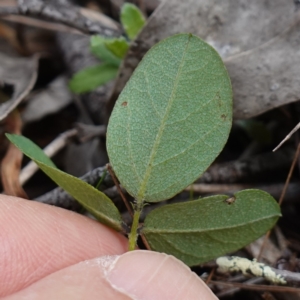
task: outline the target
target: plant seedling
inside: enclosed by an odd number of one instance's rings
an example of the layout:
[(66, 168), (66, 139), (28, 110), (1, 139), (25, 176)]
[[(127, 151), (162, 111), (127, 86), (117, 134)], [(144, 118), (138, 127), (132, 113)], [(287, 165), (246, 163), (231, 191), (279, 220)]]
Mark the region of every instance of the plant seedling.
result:
[(134, 40), (145, 24), (145, 19), (141, 11), (133, 4), (129, 3), (125, 3), (122, 7), (120, 16), (122, 25), (129, 40), (124, 37), (114, 38), (108, 38), (95, 35), (90, 38), (90, 51), (98, 58), (102, 61), (102, 64), (86, 68), (76, 73), (69, 82), (69, 87), (73, 93), (85, 93), (93, 90), (99, 86), (103, 85), (116, 77), (118, 72), (119, 67), (129, 48), (129, 42), (130, 41)]
[[(218, 195), (180, 203), (166, 205), (155, 209), (145, 217), (144, 225), (140, 228), (139, 219), (144, 205), (158, 202), (171, 198), (196, 180), (211, 164), (225, 145), (231, 128), (232, 118), (232, 93), (230, 80), (224, 64), (218, 54), (211, 46), (192, 34), (178, 34), (161, 41), (149, 50), (135, 71), (117, 100), (109, 122), (107, 136), (107, 149), (111, 165), (122, 186), (134, 197), (134, 215), (129, 236), (129, 250), (135, 249), (138, 232), (143, 235), (152, 250), (163, 252), (174, 255), (190, 266), (202, 263), (238, 249), (250, 243), (272, 228), (280, 215), (280, 209), (277, 203), (268, 193), (258, 190), (246, 190), (237, 192), (232, 199), (225, 195)], [(8, 135), (9, 139), (40, 166), (42, 170), (76, 199), (101, 222), (117, 230), (122, 231), (122, 220), (119, 212), (111, 200), (102, 193), (86, 183), (57, 169), (36, 145), (24, 137), (12, 135)]]

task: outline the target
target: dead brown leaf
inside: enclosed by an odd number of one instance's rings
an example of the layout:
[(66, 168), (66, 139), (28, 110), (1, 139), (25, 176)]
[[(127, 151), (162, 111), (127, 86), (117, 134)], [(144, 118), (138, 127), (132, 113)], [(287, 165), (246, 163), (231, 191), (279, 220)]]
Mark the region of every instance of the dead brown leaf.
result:
[(225, 60), (234, 55), (227, 63), (234, 90), (234, 118), (239, 119), (252, 117), (273, 108), (299, 99), (300, 68), (296, 70), (299, 60), (299, 49), (295, 44), (298, 38), (299, 24), (293, 26), (300, 13), (296, 10), (293, 1), (277, 0), (272, 1), (264, 0), (242, 1), (226, 0), (221, 1), (201, 0), (174, 0), (162, 2), (149, 19), (146, 25), (132, 45), (123, 63), (108, 105), (109, 112), (115, 101), (140, 60), (150, 47), (159, 41), (173, 34), (184, 32), (189, 32), (197, 35), (205, 40), (215, 48)]
[[(19, 177), (23, 155), (22, 152), (11, 143), (10, 143), (7, 150), (6, 154), (1, 163), (1, 175), (2, 183), (5, 194), (24, 198), (28, 198), (19, 181)], [(22, 122), (19, 113), (15, 110), (6, 118), (4, 126), (6, 130), (10, 133), (21, 134)]]
[(46, 88), (39, 91), (30, 96), (30, 98), (25, 108), (22, 112), (22, 119), (24, 123), (37, 121), (41, 119), (47, 115), (52, 114), (59, 111), (71, 103), (72, 99), (71, 93), (68, 87), (66, 78), (63, 76), (59, 76), (48, 84)]
[(13, 85), (14, 91), (11, 99), (5, 102), (0, 104), (0, 121), (7, 117), (10, 112), (12, 112), (30, 91), (33, 87), (37, 77), (38, 56), (36, 55), (30, 58), (11, 57), (0, 53), (0, 83), (4, 84), (2, 83)]

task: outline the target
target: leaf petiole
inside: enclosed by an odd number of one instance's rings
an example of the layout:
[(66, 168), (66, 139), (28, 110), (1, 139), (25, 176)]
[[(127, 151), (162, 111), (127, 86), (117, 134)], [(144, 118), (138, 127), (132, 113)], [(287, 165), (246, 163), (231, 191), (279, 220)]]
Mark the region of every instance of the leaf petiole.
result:
[(140, 216), (142, 211), (143, 205), (142, 203), (137, 203), (135, 208), (134, 211), (133, 220), (130, 233), (129, 234), (129, 251), (135, 250), (137, 240), (138, 236), (137, 230), (138, 230)]

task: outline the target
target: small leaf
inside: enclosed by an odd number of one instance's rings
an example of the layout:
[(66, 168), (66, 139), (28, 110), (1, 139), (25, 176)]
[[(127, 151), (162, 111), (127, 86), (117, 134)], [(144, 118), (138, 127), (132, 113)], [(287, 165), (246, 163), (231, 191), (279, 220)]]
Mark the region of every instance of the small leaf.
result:
[[(107, 44), (113, 43), (111, 44), (118, 43), (118, 39), (110, 39), (99, 36), (92, 36), (90, 42), (90, 48), (91, 52), (101, 60), (106, 63), (113, 65), (117, 67), (120, 65), (121, 61), (120, 57), (119, 57), (112, 51), (107, 46)], [(121, 47), (125, 48), (122, 42), (119, 42), (119, 44), (122, 43)], [(115, 46), (112, 48), (116, 48), (116, 44)], [(126, 42), (125, 38), (124, 41)], [(122, 39), (121, 37), (120, 40)]]
[(12, 143), (22, 151), (25, 155), (38, 161), (48, 166), (53, 168), (57, 168), (50, 158), (46, 155), (45, 154), (41, 148), (31, 141), (23, 136), (18, 135), (14, 134), (6, 134), (6, 136), (9, 140)]
[(122, 6), (121, 13), (121, 22), (126, 33), (131, 40), (135, 39), (135, 38), (145, 24), (145, 19), (138, 7), (133, 4), (127, 3), (126, 3)]
[(35, 162), (50, 178), (71, 195), (88, 211), (98, 219), (99, 221), (116, 230), (121, 231), (121, 217), (118, 210), (110, 199), (103, 193), (99, 191), (87, 183), (56, 168), (52, 162), (37, 145), (28, 139), (22, 136), (6, 134), (7, 138), (25, 154)]
[(268, 193), (258, 190), (244, 190), (235, 195), (235, 202), (225, 200), (229, 197), (225, 195), (214, 196), (192, 201), (165, 206), (156, 209), (147, 215), (142, 232), (146, 238), (152, 250), (168, 253), (177, 257), (190, 266), (206, 262), (215, 258), (237, 250), (257, 239), (274, 226), (280, 214), (280, 209), (277, 203)]
[(118, 37), (120, 38), (105, 39), (104, 43), (108, 50), (109, 50), (117, 57), (123, 59), (125, 56), (129, 48), (129, 44), (128, 43), (125, 39), (124, 37)]
[(227, 140), (231, 126), (232, 114), (232, 92), (229, 76), (220, 57), (212, 47), (197, 37), (189, 34), (179, 34), (166, 39), (154, 46), (144, 57), (125, 87), (116, 103), (108, 124), (107, 141), (107, 148), (110, 161), (119, 180), (129, 193), (139, 201), (158, 202), (172, 197), (194, 181), (203, 173), (221, 151)]
[(108, 82), (116, 77), (118, 71), (118, 67), (108, 64), (99, 65), (87, 68), (80, 71), (73, 76), (69, 83), (69, 87), (73, 93), (83, 93), (88, 92), (93, 90), (99, 86), (104, 84)]

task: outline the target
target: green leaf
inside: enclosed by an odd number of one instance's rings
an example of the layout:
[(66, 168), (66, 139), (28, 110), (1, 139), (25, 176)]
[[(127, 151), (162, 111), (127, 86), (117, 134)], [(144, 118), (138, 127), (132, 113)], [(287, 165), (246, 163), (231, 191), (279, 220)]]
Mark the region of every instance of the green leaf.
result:
[(33, 157), (38, 161), (48, 166), (54, 168), (58, 169), (57, 168), (51, 159), (46, 155), (45, 154), (41, 148), (34, 143), (28, 139), (22, 136), (14, 134), (6, 134), (6, 136), (9, 140), (11, 142), (17, 147), (25, 154), (23, 150), (24, 149), (26, 149), (26, 154), (29, 158)]
[(118, 71), (118, 67), (108, 64), (99, 65), (87, 68), (80, 71), (73, 76), (69, 83), (69, 87), (73, 93), (83, 93), (88, 92), (93, 90), (99, 86), (104, 84), (108, 82), (116, 77)]
[[(121, 61), (120, 57), (117, 56), (114, 52), (116, 52), (116, 47), (120, 46), (121, 45), (114, 45), (113, 49), (115, 50), (113, 51), (112, 52), (109, 48), (108, 50), (107, 44), (119, 44), (123, 42), (118, 42), (117, 43), (118, 39), (109, 39), (99, 36), (92, 36), (90, 42), (90, 48), (91, 52), (101, 60), (104, 62), (117, 67), (120, 65)], [(123, 43), (121, 46), (123, 47), (124, 47)]]
[(110, 161), (115, 172), (121, 183), (131, 195), (139, 201), (158, 202), (172, 197), (194, 181), (203, 173), (221, 151), (227, 140), (231, 126), (232, 118), (232, 91), (229, 76), (220, 57), (214, 49), (199, 38), (190, 34), (179, 34), (166, 39), (154, 46), (145, 56), (128, 82), (116, 103), (109, 122), (107, 136), (107, 148)]
[(105, 39), (104, 43), (105, 43), (106, 48), (112, 52), (116, 57), (123, 59), (125, 56), (129, 48), (129, 44), (128, 43), (125, 39), (124, 37), (118, 37), (120, 38)]
[(131, 40), (135, 39), (135, 38), (145, 24), (145, 19), (138, 7), (133, 4), (127, 3), (126, 3), (122, 6), (121, 13), (121, 17), (120, 15), (121, 22), (126, 33)]
[(277, 203), (268, 193), (258, 190), (244, 190), (235, 195), (236, 198), (234, 203), (226, 202), (229, 196), (223, 195), (214, 196), (192, 201), (165, 206), (156, 209), (147, 215), (142, 232), (146, 238), (152, 250), (163, 252), (173, 255), (181, 260), (190, 266), (206, 262), (225, 254), (238, 250), (261, 236), (271, 228), (273, 227), (280, 215), (280, 209)]
[(72, 176), (57, 169), (50, 159), (46, 156), (42, 150), (30, 140), (22, 136), (6, 134), (7, 138), (27, 156), (33, 160), (51, 179), (76, 199), (82, 206), (99, 220), (99, 221), (116, 230), (121, 231), (121, 217), (118, 210), (110, 199), (106, 195), (80, 179)]

